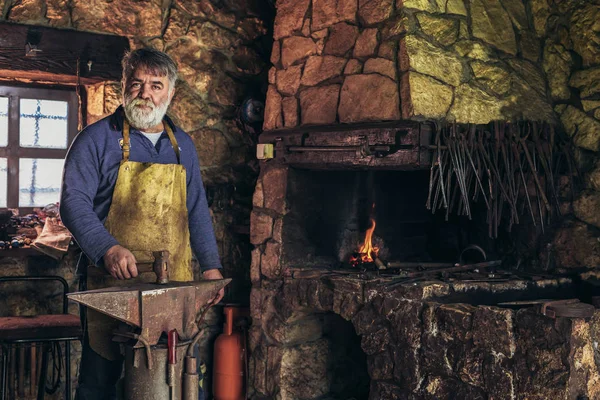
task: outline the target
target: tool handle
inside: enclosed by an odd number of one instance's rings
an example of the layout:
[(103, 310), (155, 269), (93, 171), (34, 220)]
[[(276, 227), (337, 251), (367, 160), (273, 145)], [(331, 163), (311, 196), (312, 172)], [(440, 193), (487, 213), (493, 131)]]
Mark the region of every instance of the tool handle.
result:
[(178, 339), (177, 329), (176, 331), (175, 329), (168, 332), (168, 363), (171, 364), (176, 364), (177, 362), (177, 356), (176, 351)]

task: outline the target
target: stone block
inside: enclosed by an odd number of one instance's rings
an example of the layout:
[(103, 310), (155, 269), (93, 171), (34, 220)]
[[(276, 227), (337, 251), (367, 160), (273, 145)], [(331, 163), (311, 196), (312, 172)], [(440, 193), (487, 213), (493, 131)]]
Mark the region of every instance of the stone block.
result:
[(394, 61), (395, 54), (397, 53), (397, 43), (394, 41), (387, 41), (380, 44), (379, 48), (377, 53), (378, 57), (384, 58), (388, 60)]
[(281, 97), (274, 85), (270, 85), (267, 91), (265, 107), (263, 129), (266, 130), (270, 130), (279, 128), (283, 127), (283, 121), (281, 105)]
[(298, 100), (294, 97), (284, 97), (282, 101), (283, 119), (285, 127), (293, 127), (298, 125)]
[(454, 49), (460, 56), (483, 61), (487, 61), (494, 57), (493, 50), (486, 46), (478, 42), (469, 40), (462, 40), (453, 45)]
[(243, 18), (239, 23), (236, 29), (236, 31), (241, 38), (245, 41), (251, 42), (256, 40), (267, 33), (267, 28), (264, 20), (256, 17), (249, 17), (247, 18)]
[(276, 66), (279, 64), (281, 57), (281, 48), (280, 41), (276, 40), (275, 40), (272, 47), (270, 60), (272, 64)]
[(277, 71), (275, 67), (271, 67), (269, 70), (268, 75), (268, 83), (272, 85), (276, 85), (276, 73)]
[(355, 44), (353, 53), (353, 57), (358, 58), (363, 58), (370, 57), (374, 55), (376, 51), (378, 42), (377, 35), (378, 30), (374, 28), (372, 29), (365, 29), (359, 36)]
[(600, 150), (600, 122), (590, 117), (582, 111), (570, 105), (568, 105), (562, 112), (557, 109), (566, 132), (571, 136), (573, 136), (573, 140), (576, 145), (585, 149), (597, 152)]
[(350, 59), (347, 63), (344, 69), (344, 75), (360, 74), (362, 71), (362, 63), (358, 60), (354, 59)]
[(284, 349), (281, 360), (281, 375), (280, 390), (282, 398), (287, 399), (312, 399), (321, 397), (329, 393), (330, 381), (330, 375), (327, 370), (330, 353), (328, 341), (323, 338), (314, 342)]
[(503, 7), (499, 0), (469, 0), (472, 20), (471, 24), (473, 36), (509, 54), (515, 55), (517, 52), (517, 45), (510, 17)]
[(264, 191), (264, 207), (272, 210), (280, 214), (284, 214), (286, 206), (285, 198), (287, 187), (287, 168), (283, 167), (276, 167), (272, 168), (266, 169), (262, 175), (262, 179)]
[(502, 5), (507, 12), (511, 20), (516, 27), (520, 30), (522, 30), (528, 27), (528, 21), (524, 3), (523, 0), (501, 0)]
[(409, 18), (405, 15), (401, 13), (395, 16), (384, 23), (381, 29), (381, 39), (384, 41), (392, 40), (393, 39), (397, 39), (406, 34), (409, 29), (409, 26), (411, 26), (411, 32), (416, 28), (412, 27), (416, 24), (410, 22)]
[[(422, 74), (429, 75), (454, 86), (458, 86), (463, 79), (463, 65), (460, 59), (453, 53), (434, 46), (434, 45), (419, 37), (410, 34), (400, 41), (400, 52), (398, 55), (401, 71), (407, 71), (411, 69)], [(436, 60), (436, 62), (431, 62), (431, 60)]]
[(296, 319), (292, 321), (288, 321), (281, 326), (278, 333), (273, 333), (272, 336), (276, 336), (278, 344), (286, 346), (294, 346), (309, 342), (313, 342), (321, 338), (323, 334), (323, 321), (317, 314), (310, 314)]
[(571, 17), (571, 27), (570, 34), (573, 45), (573, 49), (581, 56), (582, 60), (583, 66), (587, 67), (600, 64), (600, 6), (591, 2), (587, 2), (584, 6), (574, 11)]
[(273, 226), (273, 230), (272, 239), (277, 242), (279, 243), (283, 242), (282, 238), (283, 218), (277, 218), (274, 222)]
[(454, 378), (446, 376), (437, 376), (433, 375), (425, 378), (422, 387), (423, 387), (420, 398), (427, 400), (448, 399), (452, 398), (457, 399), (484, 400), (488, 398), (482, 389), (467, 385)]
[(357, 7), (358, 7), (357, 0), (338, 0), (334, 1), (328, 0), (313, 0), (312, 7), (312, 32), (316, 31), (344, 21), (355, 23), (356, 21)]
[(291, 36), (302, 28), (302, 23), (307, 12), (310, 2), (309, 0), (279, 0), (276, 5), (277, 8), (273, 34), (275, 40)]
[(516, 347), (517, 349), (512, 368), (515, 377), (513, 385), (515, 392), (525, 397), (550, 399), (564, 397), (570, 369), (569, 360), (570, 349), (569, 340), (571, 328), (571, 322), (566, 319), (553, 320), (543, 316), (534, 308), (516, 310), (515, 327)]
[(476, 60), (471, 62), (470, 65), (477, 82), (498, 95), (504, 95), (511, 89), (511, 81), (510, 72), (496, 64), (487, 63)]
[(573, 203), (574, 211), (576, 217), (586, 223), (594, 226), (600, 229), (600, 213), (598, 212), (600, 205), (600, 192), (592, 191), (583, 191)]
[(584, 111), (589, 112), (596, 109), (600, 108), (600, 100), (583, 100), (581, 101)]
[(329, 30), (329, 36), (326, 40), (323, 53), (327, 55), (344, 56), (354, 45), (359, 34), (358, 27), (343, 22), (332, 26)]
[(393, 10), (393, 0), (359, 0), (358, 13), (359, 20), (361, 24), (366, 26), (376, 24), (389, 18)]
[(115, 2), (109, 3), (102, 1), (88, 1), (76, 0), (72, 2), (71, 15), (73, 27), (77, 29), (89, 31), (103, 32), (125, 36), (143, 36), (148, 37), (161, 35), (162, 12), (161, 1), (135, 2), (124, 0), (119, 0)]
[(545, 96), (546, 92), (546, 80), (541, 71), (537, 66), (532, 63), (528, 61), (514, 58), (516, 59), (509, 59), (507, 62), (512, 68), (526, 83), (530, 87), (537, 91), (541, 95)]
[(340, 85), (327, 85), (329, 86), (315, 87), (306, 89), (300, 92), (301, 124), (329, 124), (336, 121), (336, 109), (340, 92)]
[(456, 88), (454, 102), (449, 112), (449, 120), (464, 123), (468, 123), (485, 124), (491, 121), (505, 119), (502, 113), (502, 109), (505, 105), (503, 101), (489, 95), (480, 89), (467, 84), (463, 84)]
[(307, 37), (311, 36), (310, 26), (311, 24), (311, 19), (309, 18), (305, 18), (303, 23), (302, 30), (301, 32), (303, 36)]
[(259, 284), (261, 277), (260, 269), (261, 259), (262, 254), (259, 248), (252, 249), (251, 256), (250, 277), (253, 285)]
[(400, 10), (400, 9), (404, 8), (415, 9), (432, 13), (436, 13), (440, 11), (438, 4), (434, 1), (424, 0), (396, 0), (396, 8)]
[(478, 306), (473, 315), (473, 344), (483, 351), (502, 355), (507, 358), (512, 358), (516, 350), (515, 339), (513, 333), (514, 326), (512, 310), (494, 307)]
[(273, 218), (268, 215), (256, 211), (252, 211), (250, 217), (250, 222), (251, 226), (250, 233), (250, 242), (255, 245), (258, 245), (263, 243), (267, 240), (271, 238), (273, 229)]
[[(46, 17), (49, 21), (49, 25), (54, 27), (65, 28), (71, 27), (71, 18), (69, 10), (69, 0), (46, 0)], [(0, 0), (0, 9), (2, 9), (3, 2)]]
[(340, 76), (347, 60), (344, 58), (332, 56), (310, 56), (305, 63), (304, 69), (300, 83), (305, 86), (314, 86), (324, 81)]
[(367, 365), (369, 376), (372, 380), (390, 380), (393, 378), (394, 362), (389, 350), (386, 350), (382, 352), (374, 355), (367, 358)]
[(388, 327), (383, 327), (376, 331), (362, 336), (361, 341), (361, 347), (367, 356), (371, 356), (375, 354), (383, 352), (387, 347), (390, 343), (390, 335)]
[(417, 14), (417, 19), (424, 33), (433, 37), (436, 41), (445, 46), (451, 45), (458, 39), (459, 27), (459, 20), (451, 18), (446, 18), (424, 13)]
[(585, 99), (589, 97), (594, 97), (600, 94), (600, 67), (596, 67), (578, 71), (573, 74), (569, 82), (569, 86), (579, 89), (581, 98)]
[(302, 65), (295, 65), (282, 70), (278, 70), (276, 74), (276, 85), (277, 89), (282, 95), (287, 96), (294, 96), (297, 92), (300, 85), (301, 73), (302, 69)]
[(511, 120), (521, 118), (527, 120), (539, 120), (554, 123), (556, 116), (545, 94), (542, 94), (537, 90), (528, 85), (526, 81), (513, 73), (512, 78), (512, 86), (510, 94), (504, 97), (506, 101), (503, 112), (505, 119)]
[(396, 120), (400, 118), (398, 85), (394, 81), (386, 77), (373, 74), (368, 75), (351, 75), (346, 77), (341, 92), (341, 97), (338, 111), (340, 122), (344, 123), (351, 122), (385, 120)]
[(256, 185), (253, 195), (253, 206), (261, 208), (264, 207), (264, 195), (263, 190), (262, 179), (258, 179)]
[(391, 79), (396, 80), (396, 71), (395, 62), (391, 61), (384, 58), (369, 58), (365, 63), (363, 72), (366, 74), (369, 73), (378, 73), (385, 76), (389, 77)]
[(574, 221), (565, 221), (555, 232), (552, 239), (552, 257), (555, 257), (554, 262), (558, 268), (582, 268), (593, 269), (600, 265), (600, 236), (593, 228), (582, 222), (576, 220)]
[(261, 273), (268, 279), (272, 280), (281, 278), (281, 267), (280, 263), (281, 249), (281, 244), (270, 240), (266, 244), (264, 253), (261, 259)]
[(445, 117), (452, 103), (453, 95), (453, 91), (452, 87), (444, 84), (428, 76), (420, 74), (416, 72), (407, 72), (403, 74), (401, 87), (402, 111), (403, 118), (408, 119), (416, 116), (431, 119), (440, 119)]
[(309, 56), (317, 53), (317, 45), (311, 38), (299, 37), (295, 36), (293, 37), (285, 38), (282, 42), (282, 52), (281, 59), (283, 68), (286, 69), (292, 65), (303, 60)]
[(543, 59), (543, 68), (547, 78), (551, 96), (553, 100), (566, 100), (570, 98), (571, 94), (568, 84), (573, 64), (572, 58), (569, 52), (561, 45), (547, 42), (544, 48)]
[(530, 7), (533, 18), (534, 27), (538, 37), (543, 37), (546, 35), (546, 31), (548, 18), (551, 14), (550, 7), (547, 0), (530, 0)]
[(534, 33), (529, 31), (522, 31), (520, 34), (520, 45), (522, 54), (524, 58), (535, 63), (539, 60), (541, 51), (540, 41)]
[(448, 0), (446, 3), (445, 12), (448, 14), (454, 14), (463, 16), (467, 17), (467, 11), (464, 2), (464, 0)]
[(193, 131), (202, 128), (210, 115), (210, 111), (207, 105), (190, 87), (185, 84), (178, 84), (171, 104), (169, 110), (169, 114), (174, 120), (177, 125), (187, 132)]
[(232, 153), (229, 143), (224, 135), (221, 131), (214, 129), (204, 128), (198, 130), (189, 132), (195, 145), (202, 168), (203, 167), (220, 167), (229, 164), (231, 161)]
[(382, 381), (372, 380), (371, 383), (369, 396), (375, 399), (384, 400), (405, 400), (408, 398), (402, 390), (396, 385), (388, 381)]

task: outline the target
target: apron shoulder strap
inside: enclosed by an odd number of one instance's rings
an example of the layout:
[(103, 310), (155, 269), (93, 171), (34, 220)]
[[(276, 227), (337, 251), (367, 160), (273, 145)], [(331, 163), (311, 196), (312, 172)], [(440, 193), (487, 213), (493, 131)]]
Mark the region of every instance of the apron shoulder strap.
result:
[[(122, 133), (123, 137), (122, 151), (123, 157), (122, 161), (124, 162), (129, 161), (130, 149), (130, 126), (126, 118), (123, 122), (123, 129)], [(177, 164), (181, 164), (181, 157), (179, 147), (171, 127), (168, 123), (164, 123), (165, 128), (171, 144), (175, 152), (177, 160)]]
[(169, 123), (164, 123), (165, 128), (168, 136), (177, 158), (177, 163), (181, 165), (181, 159), (179, 147), (175, 137), (172, 129)]
[(123, 127), (122, 136), (123, 134), (122, 153), (123, 157), (122, 161), (125, 162), (129, 160), (130, 150), (130, 126), (127, 120), (128, 119), (124, 119), (123, 123)]

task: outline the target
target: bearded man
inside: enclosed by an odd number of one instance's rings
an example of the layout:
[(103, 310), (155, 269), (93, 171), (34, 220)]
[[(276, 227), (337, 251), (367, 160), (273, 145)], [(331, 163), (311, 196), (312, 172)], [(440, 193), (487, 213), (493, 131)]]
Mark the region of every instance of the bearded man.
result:
[[(141, 282), (150, 282), (156, 279), (154, 273), (138, 273), (135, 254), (169, 249), (171, 257), (169, 279), (176, 281), (193, 281), (191, 264), (192, 250), (198, 261), (205, 279), (222, 279), (220, 262), (210, 214), (200, 172), (199, 161), (192, 139), (165, 115), (175, 90), (177, 67), (167, 54), (147, 47), (126, 54), (122, 62), (123, 68), (122, 83), (123, 105), (111, 115), (85, 128), (76, 138), (70, 148), (65, 162), (60, 209), (62, 219), (83, 251), (77, 271), (84, 275), (80, 281), (88, 283), (84, 290)], [(114, 320), (88, 309), (76, 400), (116, 399), (115, 385), (121, 375), (122, 359), (117, 345), (110, 340), (115, 326)], [(98, 269), (105, 269), (107, 273), (97, 273)]]

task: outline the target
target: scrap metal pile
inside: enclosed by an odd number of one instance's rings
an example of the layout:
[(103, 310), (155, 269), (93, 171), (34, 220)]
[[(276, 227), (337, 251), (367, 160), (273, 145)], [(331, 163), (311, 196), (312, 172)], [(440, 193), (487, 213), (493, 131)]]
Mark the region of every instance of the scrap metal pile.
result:
[(526, 212), (530, 215), (534, 225), (544, 230), (544, 225), (551, 216), (561, 214), (557, 185), (559, 175), (568, 175), (571, 180), (571, 190), (573, 190), (573, 178), (577, 174), (569, 140), (561, 135), (551, 125), (533, 122), (508, 123), (496, 122), (489, 125), (447, 125), (437, 129), (434, 141), (430, 148), (433, 152), (430, 175), (429, 192), (426, 205), (433, 212), (445, 208), (446, 220), (451, 212), (471, 218), (473, 203), (481, 199), (486, 204), (489, 237), (496, 238), (498, 234), (498, 227), (501, 223), (506, 225), (509, 232), (514, 224), (518, 224)]

